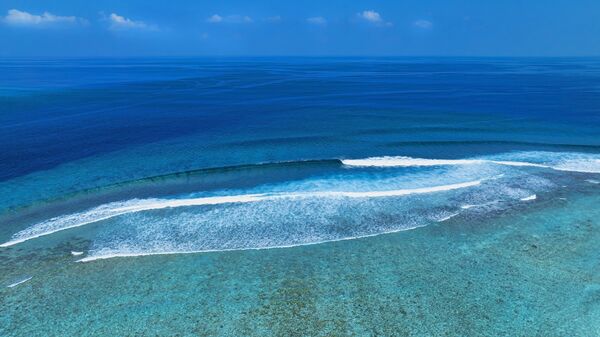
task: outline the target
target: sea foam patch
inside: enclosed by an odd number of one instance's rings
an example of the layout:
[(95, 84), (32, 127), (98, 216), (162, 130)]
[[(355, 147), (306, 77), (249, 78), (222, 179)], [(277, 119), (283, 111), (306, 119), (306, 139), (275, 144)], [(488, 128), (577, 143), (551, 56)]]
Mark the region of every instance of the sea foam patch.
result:
[(449, 211), (430, 206), (448, 204), (449, 195), (442, 193), (437, 195), (417, 194), (404, 197), (376, 198), (333, 198), (327, 197), (305, 198), (297, 200), (277, 199), (256, 203), (214, 206), (209, 209), (192, 208), (163, 210), (159, 213), (148, 212), (131, 214), (119, 220), (119, 226), (107, 226), (106, 231), (95, 240), (83, 262), (120, 256), (129, 256), (256, 249), (282, 248), (361, 238), (413, 229), (431, 224), (449, 215)]
[(494, 207), (482, 207), (475, 213), (491, 211), (510, 206), (529, 194), (529, 189), (534, 189), (536, 185), (527, 185), (528, 189), (514, 190), (507, 186), (498, 189), (498, 185), (509, 183), (501, 179), (490, 179), (466, 187), (427, 193), (419, 193), (382, 197), (350, 198), (334, 194), (292, 199), (280, 198), (253, 203), (246, 203), (214, 205), (208, 208), (184, 208), (164, 209), (158, 212), (143, 212), (133, 213), (114, 220), (114, 224), (106, 226), (104, 233), (95, 239), (86, 257), (80, 261), (84, 262), (115, 257), (255, 249), (264, 249), (290, 247), (361, 238), (409, 230), (435, 223), (442, 223), (459, 215), (462, 211), (463, 201), (488, 195), (490, 205), (497, 198), (504, 200), (493, 203)]
[(537, 195), (534, 194), (520, 199), (522, 201), (532, 201), (537, 199)]
[(439, 166), (472, 165), (480, 165), (489, 164), (520, 167), (531, 167), (573, 172), (590, 173), (600, 173), (600, 156), (593, 154), (570, 153), (537, 152), (533, 151), (513, 154), (504, 154), (500, 155), (467, 159), (438, 159), (416, 158), (404, 156), (394, 156), (372, 157), (360, 159), (346, 159), (342, 160), (343, 164), (349, 167), (416, 167)]
[[(0, 246), (7, 247), (62, 231), (72, 230), (96, 223), (91, 239), (91, 244), (81, 262), (113, 257), (289, 247), (360, 238), (412, 229), (438, 222), (444, 222), (464, 213), (470, 218), (511, 207), (522, 201), (533, 201), (539, 193), (550, 192), (557, 187), (553, 180), (569, 174), (555, 168), (561, 163), (585, 161), (589, 170), (590, 157), (558, 155), (553, 157), (545, 153), (517, 153), (484, 158), (457, 160), (437, 160), (389, 157), (356, 161), (342, 161), (346, 166), (363, 168), (355, 169), (336, 168), (326, 175), (262, 185), (247, 189), (214, 191), (212, 196), (202, 192), (164, 198), (135, 199), (109, 203), (86, 210), (42, 221), (14, 234), (11, 239)], [(405, 170), (409, 165), (416, 169)], [(73, 252), (74, 257), (81, 252)]]
[(420, 188), (379, 191), (349, 192), (337, 191), (302, 192), (270, 194), (254, 194), (196, 198), (174, 199), (146, 199), (106, 204), (85, 212), (58, 217), (39, 223), (15, 234), (10, 241), (0, 244), (0, 247), (7, 247), (33, 239), (52, 234), (57, 232), (82, 226), (109, 219), (126, 214), (170, 208), (245, 203), (282, 199), (331, 198), (371, 198), (396, 197), (417, 194), (440, 192), (480, 185), (482, 180), (453, 184)]

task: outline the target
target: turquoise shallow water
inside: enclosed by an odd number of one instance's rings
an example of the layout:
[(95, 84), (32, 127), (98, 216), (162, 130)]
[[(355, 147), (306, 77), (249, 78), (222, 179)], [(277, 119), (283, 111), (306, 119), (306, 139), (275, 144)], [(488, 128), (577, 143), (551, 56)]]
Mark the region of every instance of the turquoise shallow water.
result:
[(0, 66), (0, 183), (0, 336), (301, 336), (383, 335), (397, 336), (600, 336), (599, 204), (600, 198), (600, 62), (596, 59), (279, 59), (4, 60)]
[(518, 210), (475, 220), (458, 216), (444, 223), (377, 237), (293, 248), (183, 255), (170, 255), (102, 260), (89, 263), (75, 263), (70, 251), (86, 248), (89, 243), (76, 237), (31, 252), (26, 247), (3, 253), (2, 268), (12, 272), (2, 275), (0, 282), (7, 284), (24, 275), (35, 275), (31, 280), (14, 288), (1, 288), (2, 321), (2, 335), (55, 336), (64, 335), (314, 335), (499, 336), (593, 336), (600, 333), (598, 296), (600, 289), (598, 268), (599, 198), (597, 187), (586, 186), (574, 196), (568, 192), (540, 200), (533, 206), (522, 206)]

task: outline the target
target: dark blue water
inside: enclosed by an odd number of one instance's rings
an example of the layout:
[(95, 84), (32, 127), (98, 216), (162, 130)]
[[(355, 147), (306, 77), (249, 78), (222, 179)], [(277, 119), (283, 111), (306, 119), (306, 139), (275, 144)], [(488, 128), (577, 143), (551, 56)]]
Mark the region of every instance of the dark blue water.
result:
[[(221, 335), (276, 334), (271, 323), (252, 328), (232, 317), (257, 312), (252, 323), (270, 319), (287, 323), (281, 313), (296, 312), (298, 303), (330, 308), (322, 317), (342, 317), (337, 309), (358, 305), (370, 308), (367, 314), (352, 310), (340, 334), (374, 332), (372, 323), (350, 323), (366, 317), (394, 331), (399, 327), (423, 336), (421, 328), (402, 324), (426, 319), (437, 333), (499, 335), (498, 331), (540, 331), (526, 317), (556, 324), (558, 317), (583, 317), (593, 323), (596, 312), (587, 306), (597, 286), (586, 281), (564, 281), (567, 275), (581, 273), (581, 280), (596, 279), (597, 248), (592, 242), (599, 224), (590, 206), (599, 201), (600, 147), (600, 59), (474, 58), (323, 58), (189, 59), (159, 58), (155, 59), (91, 59), (39, 60), (5, 59), (0, 61), (0, 230), (1, 282), (8, 284), (0, 304), (11, 312), (0, 316), (0, 331), (18, 335), (29, 329), (60, 335), (77, 334), (77, 328), (102, 312), (112, 335), (134, 331), (143, 334), (154, 314), (170, 321), (191, 311), (216, 320), (197, 325)], [(439, 298), (441, 293), (455, 294), (472, 281), (484, 285), (457, 299), (447, 299), (443, 308), (429, 303), (425, 312), (398, 299), (410, 293)], [(471, 323), (448, 329), (448, 307), (466, 313), (497, 312), (498, 321), (482, 330), (476, 327), (482, 316), (465, 319)], [(207, 294), (227, 293), (235, 297), (218, 313), (205, 312), (220, 300), (212, 297), (199, 308), (193, 308), (199, 287)], [(42, 313), (47, 309), (57, 315), (65, 308), (77, 308), (72, 322), (46, 329)], [(131, 314), (135, 322), (123, 327), (117, 314), (126, 305), (152, 307)], [(556, 317), (530, 309), (545, 303), (570, 309)], [(571, 335), (586, 335), (598, 327), (583, 324), (562, 324)], [(303, 317), (280, 326), (279, 334), (289, 334), (288, 327), (315, 323), (316, 318)], [(9, 317), (23, 317), (22, 305), (42, 323), (16, 324)], [(57, 298), (49, 310), (43, 295), (29, 293), (30, 289), (41, 289)], [(503, 281), (506, 301), (497, 301), (493, 285)], [(190, 320), (174, 323), (174, 331), (194, 331)], [(281, 291), (284, 299), (299, 293), (307, 300), (281, 301), (273, 291)], [(160, 295), (141, 295), (145, 288), (160, 287)], [(394, 318), (380, 316), (385, 305), (393, 307)], [(116, 299), (106, 295), (122, 285), (123, 293)], [(443, 284), (432, 293), (422, 290), (428, 284)], [(403, 291), (391, 280), (403, 274)], [(298, 280), (312, 280), (296, 293)], [(481, 298), (486, 310), (471, 310)], [(355, 256), (361, 257), (340, 266), (337, 262)], [(381, 292), (368, 302), (370, 288)], [(266, 310), (264, 296), (275, 296)], [(507, 319), (517, 311), (524, 320)], [(529, 250), (552, 246), (536, 255)], [(60, 295), (78, 288), (77, 296)], [(86, 300), (103, 303), (98, 310)], [(586, 293), (579, 302), (573, 292)], [(543, 289), (564, 295), (556, 298)], [(290, 271), (284, 261), (294, 261)], [(362, 274), (370, 281), (353, 278)], [(446, 268), (465, 273), (450, 274)], [(417, 315), (403, 320), (407, 312)]]
[(0, 105), (2, 109), (0, 116), (0, 179), (7, 180), (76, 160), (148, 144), (189, 137), (201, 142), (207, 148), (232, 146), (246, 148), (269, 145), (285, 149), (285, 154), (244, 159), (244, 154), (227, 156), (216, 163), (207, 158), (197, 166), (202, 167), (267, 160), (290, 160), (326, 157), (367, 156), (380, 153), (393, 154), (402, 146), (408, 155), (462, 157), (465, 150), (481, 153), (518, 148), (536, 148), (529, 144), (599, 145), (600, 61), (595, 59), (281, 59), (177, 59), (57, 60), (51, 61), (5, 60), (0, 63)]

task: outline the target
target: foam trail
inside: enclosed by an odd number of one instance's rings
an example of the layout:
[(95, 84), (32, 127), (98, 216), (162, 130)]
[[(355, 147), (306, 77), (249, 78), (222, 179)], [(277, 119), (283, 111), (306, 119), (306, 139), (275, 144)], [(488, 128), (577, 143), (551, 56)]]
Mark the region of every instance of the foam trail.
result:
[(362, 159), (346, 159), (342, 160), (342, 163), (347, 166), (368, 167), (412, 167), (435, 166), (468, 165), (491, 163), (499, 165), (512, 166), (524, 166), (546, 168), (551, 168), (551, 166), (527, 162), (513, 161), (501, 161), (478, 159), (433, 159), (415, 158), (403, 156), (391, 157), (393, 156), (385, 156), (383, 157), (374, 157)]
[(537, 195), (536, 194), (532, 194), (534, 195), (531, 195), (527, 197), (522, 198), (519, 200), (524, 201), (529, 201), (537, 199)]
[(484, 206), (486, 204), (476, 204), (478, 205), (472, 204), (465, 204), (467, 205), (463, 205), (462, 204), (461, 209), (469, 209), (471, 208)]
[(482, 207), (498, 203), (501, 200), (496, 200), (490, 202), (479, 204), (466, 204), (459, 207), (462, 209), (468, 209)]
[(71, 251), (71, 255), (75, 256), (79, 256), (83, 254), (83, 252), (79, 251)]
[(564, 171), (586, 173), (600, 173), (600, 159), (581, 159), (577, 160), (569, 160), (562, 162), (555, 167), (554, 168), (555, 170)]
[(483, 161), (486, 162), (492, 163), (494, 164), (508, 166), (525, 167), (529, 167), (548, 168), (553, 168), (552, 166), (534, 163), (527, 162), (513, 161), (500, 161), (490, 160), (488, 161)]
[(453, 213), (449, 215), (438, 220), (436, 221), (438, 222), (442, 222), (450, 219), (460, 214), (458, 211), (457, 213)]
[(343, 165), (351, 167), (419, 167), (442, 166), (465, 165), (491, 164), (518, 167), (533, 167), (551, 169), (561, 171), (587, 173), (600, 173), (600, 159), (578, 158), (580, 159), (570, 159), (552, 164), (544, 164), (521, 161), (509, 161), (485, 159), (433, 159), (415, 158), (403, 156), (385, 156), (383, 157), (373, 157), (361, 159), (347, 159), (341, 160)]
[(229, 203), (240, 203), (260, 201), (266, 199), (265, 195), (250, 194), (248, 195), (196, 198), (190, 199), (157, 199), (131, 200), (127, 202), (120, 202), (103, 205), (82, 213), (78, 213), (57, 217), (37, 224), (17, 233), (13, 236), (13, 240), (0, 244), (0, 247), (7, 247), (43, 236), (48, 235), (64, 230), (78, 227), (105, 220), (126, 214), (150, 210), (154, 210), (189, 206), (214, 205)]
[(28, 277), (20, 281), (14, 283), (7, 286), (8, 288), (12, 288), (17, 286), (28, 281), (32, 279), (32, 277)]
[(348, 237), (344, 237), (336, 239), (311, 242), (287, 245), (278, 245), (262, 247), (248, 248), (216, 249), (193, 250), (185, 251), (169, 251), (153, 252), (131, 253), (117, 253), (93, 256), (89, 256), (76, 261), (77, 262), (91, 262), (91, 261), (108, 259), (120, 257), (138, 257), (145, 256), (164, 255), (185, 254), (208, 253), (233, 251), (250, 250), (259, 250), (276, 249), (289, 248), (314, 245), (360, 239), (401, 232), (417, 228), (423, 226), (414, 226), (414, 227), (398, 229), (380, 232), (372, 234), (368, 234)]
[(474, 164), (478, 164), (482, 162), (481, 160), (457, 159), (459, 160), (430, 159), (416, 158), (401, 156), (393, 157), (391, 156), (386, 156), (382, 157), (373, 157), (362, 159), (346, 159), (342, 160), (342, 163), (347, 166), (372, 167), (397, 167), (430, 166), (462, 165)]
[(156, 199), (134, 200), (126, 202), (111, 203), (97, 207), (88, 211), (54, 218), (37, 224), (13, 235), (13, 239), (0, 245), (0, 247), (9, 247), (29, 240), (48, 235), (61, 231), (82, 226), (116, 217), (121, 215), (151, 210), (182, 207), (256, 202), (268, 200), (303, 198), (329, 198), (333, 197), (354, 198), (367, 198), (394, 197), (447, 191), (481, 185), (482, 180), (477, 180), (461, 183), (421, 188), (378, 191), (355, 192), (335, 191), (307, 192), (268, 194), (253, 194), (229, 196), (207, 197), (180, 199)]
[(299, 193), (289, 195), (292, 197), (296, 196), (305, 197), (339, 197), (362, 198), (383, 197), (404, 196), (414, 194), (419, 194), (446, 191), (469, 187), (477, 186), (481, 184), (483, 180), (477, 180), (475, 181), (446, 185), (422, 188), (381, 191), (357, 192), (339, 192), (335, 191), (331, 192)]

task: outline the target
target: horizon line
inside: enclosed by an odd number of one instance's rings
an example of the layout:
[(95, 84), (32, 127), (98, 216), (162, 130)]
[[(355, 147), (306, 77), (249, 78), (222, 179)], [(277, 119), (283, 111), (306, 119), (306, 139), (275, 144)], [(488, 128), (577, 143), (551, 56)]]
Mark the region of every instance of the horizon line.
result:
[(523, 58), (534, 58), (538, 59), (542, 58), (549, 59), (580, 58), (600, 58), (600, 55), (515, 55), (511, 56), (505, 55), (335, 55), (331, 54), (319, 55), (276, 55), (240, 55), (226, 54), (204, 55), (129, 55), (125, 56), (111, 55), (106, 55), (92, 56), (88, 55), (76, 56), (0, 56), (0, 61), (12, 59), (132, 59), (155, 58), (179, 58), (183, 59), (188, 58), (277, 58), (382, 58), (380, 59), (391, 58), (457, 58), (472, 59), (479, 58), (500, 59)]

